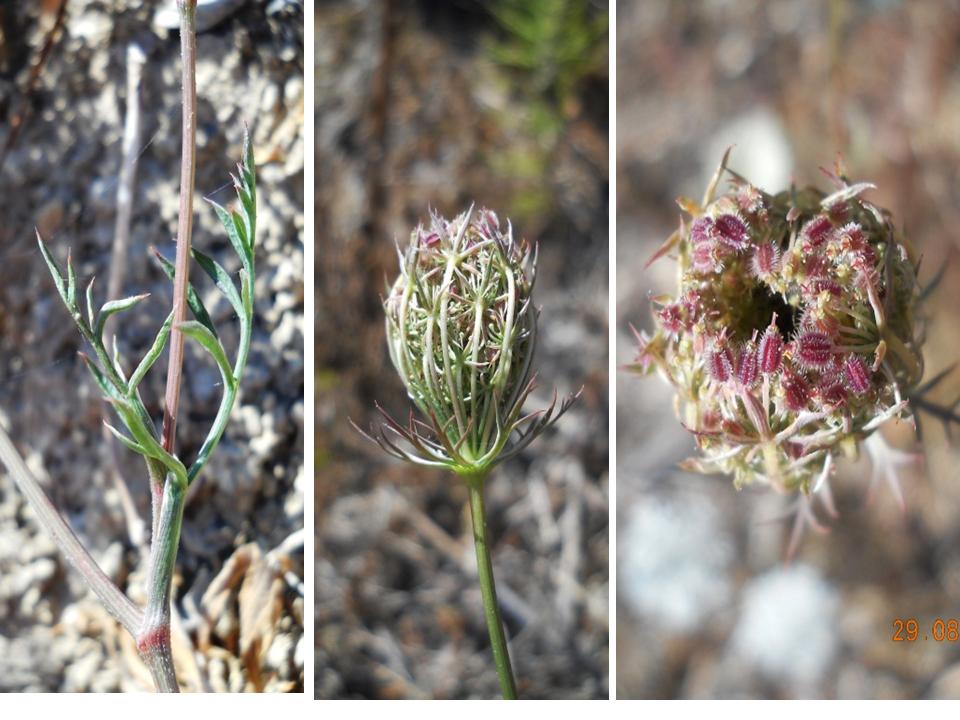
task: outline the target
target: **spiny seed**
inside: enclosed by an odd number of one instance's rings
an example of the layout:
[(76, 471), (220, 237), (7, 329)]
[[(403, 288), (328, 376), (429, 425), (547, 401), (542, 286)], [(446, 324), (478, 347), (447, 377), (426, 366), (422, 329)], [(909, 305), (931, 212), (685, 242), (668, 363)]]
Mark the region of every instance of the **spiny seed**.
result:
[(827, 292), (834, 297), (839, 297), (842, 293), (842, 287), (835, 281), (821, 278), (814, 281), (813, 286), (814, 294), (818, 295), (823, 292)]
[(712, 240), (713, 222), (709, 217), (701, 217), (694, 221), (690, 231), (690, 240), (695, 246)]
[(843, 226), (837, 233), (840, 241), (841, 247), (846, 250), (858, 250), (866, 244), (864, 233), (860, 225), (854, 221)]
[(751, 267), (755, 276), (760, 276), (772, 274), (778, 270), (780, 263), (780, 248), (775, 244), (771, 242), (760, 245), (755, 248), (751, 262)]
[(816, 278), (827, 277), (831, 273), (832, 265), (828, 259), (819, 255), (808, 255), (804, 262), (804, 273), (811, 278)]
[(807, 331), (798, 338), (796, 343), (797, 357), (803, 365), (814, 368), (821, 368), (829, 364), (833, 354), (832, 350), (833, 346), (829, 337), (823, 333), (812, 331)]
[(770, 326), (765, 332), (761, 340), (759, 347), (759, 360), (760, 370), (765, 374), (770, 374), (775, 372), (780, 368), (783, 352), (783, 341), (776, 327)]
[(714, 241), (706, 241), (696, 245), (695, 246), (692, 253), (692, 262), (694, 269), (702, 273), (714, 272), (723, 267), (717, 256), (717, 249)]
[(729, 347), (723, 346), (714, 349), (709, 352), (707, 356), (707, 364), (709, 373), (714, 380), (719, 383), (723, 383), (730, 379), (733, 374), (735, 361), (732, 353)]
[(851, 354), (846, 359), (844, 366), (844, 376), (849, 384), (856, 394), (862, 396), (869, 390), (871, 383), (871, 374), (863, 358), (855, 354)]
[(787, 406), (790, 411), (796, 412), (805, 408), (809, 402), (810, 398), (810, 390), (808, 385), (802, 377), (792, 374), (788, 374), (784, 379), (782, 385), (785, 401)]
[(749, 235), (746, 225), (737, 216), (730, 214), (724, 214), (715, 219), (715, 232), (717, 239), (725, 245), (735, 250), (739, 251), (745, 249), (749, 244)]
[(757, 346), (750, 344), (746, 344), (740, 353), (737, 368), (737, 375), (738, 379), (742, 385), (749, 388), (756, 382), (758, 375), (758, 369), (759, 363)]
[(842, 405), (846, 402), (847, 396), (847, 390), (835, 375), (826, 381), (820, 383), (818, 389), (818, 393), (822, 401), (828, 406), (835, 407)]
[(839, 331), (840, 323), (836, 318), (827, 314), (808, 309), (803, 313), (799, 327), (831, 337), (835, 336)]
[(805, 225), (802, 232), (810, 247), (815, 248), (823, 244), (827, 239), (832, 229), (832, 224), (830, 219), (824, 216), (820, 216), (815, 218)]

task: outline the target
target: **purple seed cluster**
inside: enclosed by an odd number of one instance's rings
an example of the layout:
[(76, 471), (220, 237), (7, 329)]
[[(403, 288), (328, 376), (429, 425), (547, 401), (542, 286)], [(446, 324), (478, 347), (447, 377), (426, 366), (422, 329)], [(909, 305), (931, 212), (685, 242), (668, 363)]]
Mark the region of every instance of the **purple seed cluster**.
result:
[(640, 346), (634, 368), (644, 372), (655, 367), (677, 388), (684, 425), (696, 435), (702, 454), (692, 465), (706, 472), (731, 471), (739, 484), (760, 478), (786, 489), (807, 487), (825, 450), (851, 435), (861, 438), (881, 420), (903, 411), (898, 401), (906, 389), (918, 383), (922, 367), (913, 310), (917, 294), (914, 263), (895, 235), (889, 214), (859, 197), (869, 184), (851, 186), (837, 178), (837, 191), (829, 196), (813, 189), (791, 190), (771, 196), (734, 174), (731, 191), (700, 206), (690, 200), (679, 204), (693, 216), (682, 225), (676, 244), (662, 248), (657, 258), (673, 250), (681, 269), (678, 291), (672, 299), (654, 300), (655, 334), (638, 334)]

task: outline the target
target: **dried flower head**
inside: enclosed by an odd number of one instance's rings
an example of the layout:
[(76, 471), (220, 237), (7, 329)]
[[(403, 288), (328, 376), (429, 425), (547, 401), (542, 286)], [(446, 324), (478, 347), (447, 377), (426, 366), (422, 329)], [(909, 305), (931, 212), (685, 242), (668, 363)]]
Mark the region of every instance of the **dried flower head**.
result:
[[(522, 416), (523, 404), (534, 388), (532, 361), (536, 339), (538, 311), (531, 302), (537, 256), (524, 241), (515, 241), (510, 223), (503, 229), (494, 211), (471, 209), (450, 221), (433, 213), (428, 227), (417, 226), (405, 251), (400, 252), (400, 273), (384, 302), (390, 357), (416, 407), (428, 423), (411, 417), (405, 427), (381, 410), (386, 422), (375, 440), (392, 455), (415, 463), (448, 468), (461, 475), (483, 475), (497, 463), (519, 452), (566, 411), (576, 397), (567, 398), (558, 408), (555, 400), (547, 409)], [(402, 438), (409, 447), (398, 445), (390, 435)]]
[[(700, 453), (685, 466), (701, 472), (731, 473), (737, 485), (762, 481), (785, 491), (807, 494), (824, 483), (836, 455), (866, 438), (887, 419), (907, 413), (910, 394), (922, 376), (921, 333), (916, 310), (919, 295), (915, 262), (887, 213), (861, 197), (872, 184), (850, 184), (836, 176), (837, 191), (828, 196), (812, 188), (767, 194), (726, 168), (726, 156), (701, 205), (685, 199), (680, 204), (691, 216), (654, 256), (676, 252), (680, 272), (677, 299), (657, 298), (659, 308), (683, 307), (682, 323), (662, 309), (654, 312), (657, 329), (653, 336), (640, 335), (642, 350), (633, 369), (641, 373), (656, 367), (677, 390), (681, 420), (696, 437)], [(732, 192), (715, 198), (716, 188), (725, 171), (732, 177)]]

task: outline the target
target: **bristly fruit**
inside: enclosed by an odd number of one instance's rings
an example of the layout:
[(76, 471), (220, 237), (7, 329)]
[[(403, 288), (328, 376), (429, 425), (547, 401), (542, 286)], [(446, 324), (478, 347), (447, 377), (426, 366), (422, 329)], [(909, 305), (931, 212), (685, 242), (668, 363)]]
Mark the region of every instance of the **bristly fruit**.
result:
[[(494, 211), (472, 208), (451, 221), (433, 214), (429, 226), (415, 228), (406, 251), (400, 251), (400, 273), (384, 302), (389, 353), (411, 399), (426, 422), (412, 419), (404, 426), (383, 413), (386, 423), (374, 439), (389, 453), (401, 459), (430, 466), (445, 467), (465, 477), (485, 474), (493, 465), (519, 452), (569, 408), (576, 395), (543, 411), (522, 415), (523, 404), (534, 388), (532, 368), (538, 312), (531, 300), (537, 256), (524, 241), (515, 241), (510, 223), (503, 227)], [(664, 308), (664, 325), (676, 333), (683, 330), (679, 306)], [(393, 438), (403, 439), (407, 446), (398, 445)]]
[[(637, 334), (642, 346), (634, 370), (645, 373), (655, 368), (677, 389), (679, 416), (696, 438), (700, 453), (685, 466), (703, 472), (731, 473), (737, 485), (759, 482), (806, 495), (823, 485), (837, 455), (870, 435), (885, 419), (907, 415), (909, 394), (918, 386), (923, 370), (915, 259), (894, 227), (890, 214), (862, 198), (870, 184), (849, 185), (838, 171), (835, 192), (830, 196), (811, 188), (767, 194), (726, 168), (726, 156), (701, 203), (683, 199), (679, 205), (692, 215), (658, 252), (656, 258), (675, 252), (681, 275), (675, 299), (658, 297), (660, 308), (683, 307), (682, 324), (663, 311), (653, 313), (657, 329), (653, 335)], [(726, 171), (732, 179), (732, 191), (716, 198), (716, 187)]]

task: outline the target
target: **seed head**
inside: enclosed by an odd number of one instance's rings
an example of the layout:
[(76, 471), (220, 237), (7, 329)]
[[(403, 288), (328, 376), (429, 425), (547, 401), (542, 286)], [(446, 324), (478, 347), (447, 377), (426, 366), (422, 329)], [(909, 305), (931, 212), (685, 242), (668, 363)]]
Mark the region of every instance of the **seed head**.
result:
[[(408, 248), (400, 254), (400, 273), (384, 302), (389, 354), (410, 398), (427, 422), (412, 419), (405, 427), (388, 416), (377, 441), (387, 451), (404, 460), (449, 468), (461, 475), (477, 475), (523, 448), (565, 411), (576, 397), (537, 413), (522, 416), (522, 406), (534, 387), (532, 368), (538, 313), (531, 300), (537, 256), (524, 241), (516, 241), (509, 221), (504, 229), (494, 211), (471, 209), (450, 221), (433, 214), (429, 226), (414, 229)], [(405, 440), (410, 449), (399, 447), (387, 432)]]
[(813, 188), (766, 194), (736, 174), (732, 174), (733, 190), (714, 198), (717, 181), (713, 181), (703, 208), (688, 200), (679, 203), (694, 216), (683, 225), (674, 246), (680, 269), (676, 301), (658, 301), (657, 330), (648, 340), (648, 369), (655, 366), (677, 389), (679, 414), (697, 439), (700, 453), (688, 466), (702, 471), (732, 473), (736, 483), (765, 482), (784, 490), (810, 491), (821, 472), (828, 472), (835, 454), (870, 435), (886, 418), (898, 416), (907, 409), (903, 401), (922, 377), (921, 326), (917, 316), (916, 264), (894, 229), (890, 214), (860, 197), (870, 184), (849, 185), (836, 176), (839, 189), (829, 196)]

